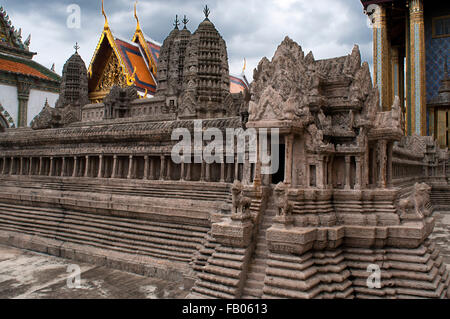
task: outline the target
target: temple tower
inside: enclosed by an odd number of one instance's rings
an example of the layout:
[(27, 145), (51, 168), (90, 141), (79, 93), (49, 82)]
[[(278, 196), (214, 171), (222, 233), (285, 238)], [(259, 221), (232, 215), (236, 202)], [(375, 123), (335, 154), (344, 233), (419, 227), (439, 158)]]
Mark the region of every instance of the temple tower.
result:
[(207, 6), (204, 11), (205, 15), (205, 19), (199, 26), (192, 36), (186, 50), (186, 57), (184, 63), (184, 74), (182, 104), (181, 107), (183, 112), (187, 115), (194, 112), (194, 106), (197, 117), (202, 118), (223, 116), (227, 113), (233, 102), (230, 92), (230, 82), (228, 60), (226, 46), (225, 42), (208, 17), (210, 12)]
[(56, 108), (62, 108), (69, 105), (74, 106), (81, 107), (89, 103), (88, 94), (88, 78), (86, 65), (78, 53), (78, 43), (75, 47), (76, 52), (68, 59), (63, 68), (61, 87), (61, 94), (56, 104)]

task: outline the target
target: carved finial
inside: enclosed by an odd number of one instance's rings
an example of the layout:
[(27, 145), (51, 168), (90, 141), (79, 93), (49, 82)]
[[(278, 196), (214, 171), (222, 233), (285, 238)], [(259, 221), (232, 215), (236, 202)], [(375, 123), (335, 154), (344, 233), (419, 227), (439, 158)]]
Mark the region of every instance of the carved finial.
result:
[(78, 42), (76, 42), (75, 47), (74, 45), (75, 53), (78, 53), (79, 48), (80, 50), (80, 45), (79, 47)]
[(51, 69), (51, 71), (55, 72), (55, 63), (53, 63)]
[(108, 22), (106, 14), (104, 8), (104, 0), (102, 0), (102, 15), (103, 15), (105, 19), (105, 23), (104, 27), (106, 28), (110, 27), (108, 25)]
[(184, 20), (183, 18), (182, 22), (184, 25), (184, 29), (187, 29), (187, 25), (189, 21), (189, 18), (188, 20), (185, 14), (184, 16)]
[(205, 7), (203, 11), (205, 15), (205, 20), (209, 20), (210, 10), (208, 7), (208, 5), (205, 5)]
[(176, 15), (175, 21), (173, 25), (174, 25), (174, 29), (178, 29), (179, 27), (180, 22), (179, 24), (179, 22), (178, 15)]
[(140, 30), (140, 24), (139, 19), (137, 15), (137, 8), (138, 0), (136, 0), (134, 6), (134, 16), (137, 22), (137, 26), (136, 29), (139, 30)]

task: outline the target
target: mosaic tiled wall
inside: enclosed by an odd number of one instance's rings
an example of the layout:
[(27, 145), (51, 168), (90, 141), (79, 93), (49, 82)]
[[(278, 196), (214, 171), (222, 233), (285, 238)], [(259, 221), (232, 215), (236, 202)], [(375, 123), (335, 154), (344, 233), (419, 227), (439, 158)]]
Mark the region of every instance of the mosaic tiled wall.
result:
[(443, 14), (432, 14), (428, 15), (426, 11), (425, 26), (425, 35), (426, 57), (426, 79), (427, 101), (429, 101), (437, 95), (440, 85), (440, 81), (443, 79), (445, 55), (450, 59), (450, 37), (432, 39), (432, 16), (440, 16)]

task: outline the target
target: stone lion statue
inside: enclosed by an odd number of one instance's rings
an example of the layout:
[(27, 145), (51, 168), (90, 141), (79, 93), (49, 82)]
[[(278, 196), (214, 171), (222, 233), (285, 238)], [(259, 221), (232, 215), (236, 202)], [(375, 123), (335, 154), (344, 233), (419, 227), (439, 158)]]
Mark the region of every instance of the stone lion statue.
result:
[(286, 190), (286, 186), (284, 183), (280, 182), (281, 183), (277, 184), (274, 190), (274, 194), (275, 204), (278, 210), (277, 212), (277, 216), (289, 216), (292, 214), (293, 206), (292, 202), (288, 201), (288, 196)]
[(242, 192), (243, 192), (243, 186), (241, 182), (237, 180), (233, 183), (232, 188), (232, 214), (235, 215), (245, 215), (249, 214), (250, 207), (252, 202), (250, 198), (244, 196)]
[(431, 214), (431, 210), (430, 197), (431, 187), (425, 183), (417, 183), (414, 185), (414, 189), (412, 193), (408, 198), (400, 199), (397, 205), (397, 209), (399, 213), (402, 220), (421, 220)]

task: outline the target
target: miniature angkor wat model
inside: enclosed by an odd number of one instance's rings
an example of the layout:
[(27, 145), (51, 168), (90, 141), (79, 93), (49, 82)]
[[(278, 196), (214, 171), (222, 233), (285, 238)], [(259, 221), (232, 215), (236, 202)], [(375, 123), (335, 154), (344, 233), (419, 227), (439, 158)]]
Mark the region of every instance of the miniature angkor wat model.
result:
[[(419, 297), (442, 298), (447, 296), (450, 278), (433, 242), (428, 239), (434, 225), (430, 193), (433, 186), (448, 187), (445, 166), (448, 160), (447, 152), (439, 149), (431, 137), (403, 137), (403, 114), (397, 100), (387, 112), (380, 111), (378, 90), (373, 87), (367, 62), (362, 64), (358, 46), (348, 56), (316, 61), (311, 53), (305, 55), (300, 46), (288, 37), (281, 43), (271, 61), (265, 58), (258, 64), (248, 97), (230, 95), (226, 44), (207, 17), (192, 35), (186, 30), (173, 30), (162, 46), (158, 72), (158, 90), (153, 99), (139, 99), (134, 88), (113, 88), (102, 103), (81, 106), (81, 121), (61, 124), (59, 128), (10, 130), (0, 133), (0, 242), (67, 258), (104, 265), (141, 274), (185, 281), (192, 286), (190, 297), (241, 298), (261, 297), (314, 298), (400, 298)], [(172, 150), (178, 142), (172, 139), (172, 131), (181, 128), (196, 134), (200, 122), (201, 135), (214, 127), (226, 137), (227, 129), (251, 129), (280, 137), (268, 148), (271, 162), (278, 162), (281, 169), (269, 173), (260, 147), (254, 163), (248, 148), (241, 163), (237, 149), (222, 162), (191, 161), (209, 147), (206, 143), (194, 144), (194, 154), (183, 154), (184, 162), (173, 161)], [(378, 267), (381, 275), (379, 287), (371, 287), (368, 283), (373, 267)]]

